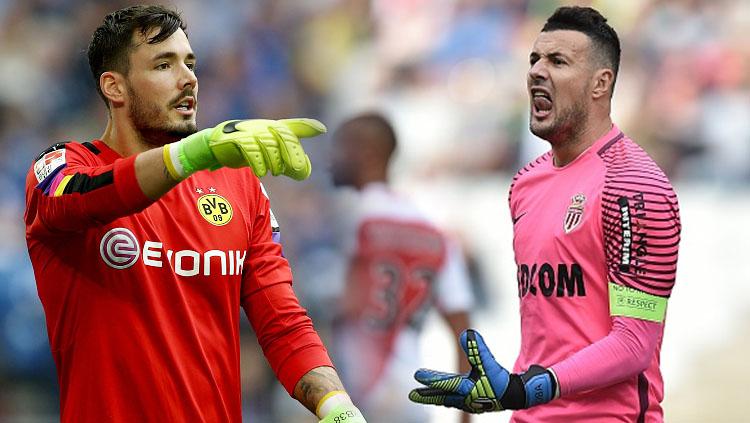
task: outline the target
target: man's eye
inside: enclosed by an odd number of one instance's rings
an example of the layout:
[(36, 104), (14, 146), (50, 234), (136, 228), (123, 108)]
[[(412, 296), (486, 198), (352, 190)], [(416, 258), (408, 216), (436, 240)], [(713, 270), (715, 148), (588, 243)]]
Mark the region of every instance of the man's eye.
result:
[(557, 58), (553, 60), (553, 63), (556, 65), (561, 65), (565, 64), (565, 61), (561, 59)]
[(170, 65), (169, 64), (165, 62), (166, 63), (162, 63), (156, 66), (156, 69), (161, 70), (169, 69)]
[(194, 71), (196, 67), (195, 63), (186, 63), (186, 65), (190, 70)]

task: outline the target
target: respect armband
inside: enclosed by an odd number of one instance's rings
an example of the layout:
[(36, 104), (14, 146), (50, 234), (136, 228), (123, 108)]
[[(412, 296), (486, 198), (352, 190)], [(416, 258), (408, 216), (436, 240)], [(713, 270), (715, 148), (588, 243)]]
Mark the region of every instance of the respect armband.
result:
[(639, 290), (609, 282), (609, 293), (610, 315), (628, 317), (661, 323), (663, 323), (665, 317), (668, 299), (667, 298), (649, 294)]

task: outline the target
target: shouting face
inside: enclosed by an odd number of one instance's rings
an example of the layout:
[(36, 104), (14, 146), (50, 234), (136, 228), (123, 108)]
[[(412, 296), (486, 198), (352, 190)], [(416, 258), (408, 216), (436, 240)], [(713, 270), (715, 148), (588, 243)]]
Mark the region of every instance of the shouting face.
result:
[(578, 31), (566, 30), (556, 30), (540, 33), (530, 54), (530, 67), (527, 77), (527, 85), (531, 106), (530, 130), (534, 134), (556, 145), (575, 138), (583, 128), (588, 117), (591, 104), (591, 95), (590, 90), (594, 69), (591, 58), (592, 43), (588, 36)]

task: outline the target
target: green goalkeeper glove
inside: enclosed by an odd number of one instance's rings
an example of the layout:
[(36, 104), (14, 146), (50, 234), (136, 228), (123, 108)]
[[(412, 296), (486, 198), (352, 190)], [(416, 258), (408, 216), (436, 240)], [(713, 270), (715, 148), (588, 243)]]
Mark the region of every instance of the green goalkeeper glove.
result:
[(366, 423), (366, 422), (360, 411), (352, 404), (340, 404), (330, 411), (319, 423)]
[(177, 180), (183, 180), (196, 171), (207, 169), (251, 167), (258, 178), (266, 175), (269, 169), (274, 176), (281, 174), (297, 180), (307, 179), (311, 173), (311, 163), (298, 138), (312, 137), (325, 133), (327, 128), (320, 122), (314, 119), (296, 118), (279, 120), (233, 120), (224, 122), (213, 128), (204, 129), (186, 137), (180, 141), (164, 146), (164, 161), (171, 176)]

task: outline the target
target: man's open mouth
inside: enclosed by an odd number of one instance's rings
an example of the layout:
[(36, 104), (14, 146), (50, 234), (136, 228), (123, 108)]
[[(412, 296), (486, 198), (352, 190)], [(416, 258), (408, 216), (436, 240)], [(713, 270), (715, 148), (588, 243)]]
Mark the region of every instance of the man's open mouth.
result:
[(530, 91), (532, 99), (532, 111), (534, 115), (540, 117), (545, 116), (551, 112), (553, 104), (552, 99), (550, 94), (545, 88), (537, 87), (532, 87)]
[(194, 112), (196, 101), (194, 97), (183, 97), (174, 107), (175, 109), (181, 112), (186, 113)]

